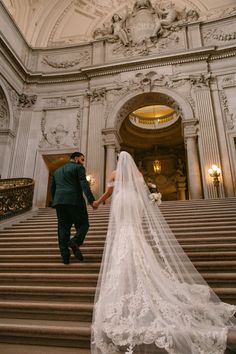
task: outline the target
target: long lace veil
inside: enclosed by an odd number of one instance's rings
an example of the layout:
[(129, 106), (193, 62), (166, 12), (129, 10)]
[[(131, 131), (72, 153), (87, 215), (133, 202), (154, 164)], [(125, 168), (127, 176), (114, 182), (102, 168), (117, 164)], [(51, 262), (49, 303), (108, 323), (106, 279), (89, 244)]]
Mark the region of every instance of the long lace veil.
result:
[(226, 347), (228, 328), (235, 326), (235, 306), (223, 303), (211, 289), (193, 265), (174, 236), (157, 205), (150, 201), (148, 189), (131, 156), (125, 152), (121, 152), (118, 160), (115, 183), (112, 198), (107, 236), (95, 297), (92, 331), (91, 350), (92, 354), (137, 353), (202, 354), (223, 354)]

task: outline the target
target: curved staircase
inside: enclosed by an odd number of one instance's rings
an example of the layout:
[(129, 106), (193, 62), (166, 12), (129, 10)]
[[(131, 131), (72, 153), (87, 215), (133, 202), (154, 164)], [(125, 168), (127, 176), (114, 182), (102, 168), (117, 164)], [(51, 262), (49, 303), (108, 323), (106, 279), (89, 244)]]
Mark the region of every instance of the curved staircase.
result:
[[(20, 220), (10, 223), (2, 223), (0, 230), (0, 354), (75, 354), (90, 354), (90, 327), (92, 315), (94, 294), (103, 250), (109, 214), (109, 206), (101, 206), (97, 211), (89, 209), (90, 221), (90, 229), (82, 249), (85, 259), (84, 263), (78, 263), (72, 255), (70, 265), (62, 265), (58, 250), (56, 232), (57, 228), (55, 211), (51, 209), (42, 209), (29, 213)], [(223, 301), (236, 304), (236, 198), (229, 199), (165, 202), (160, 206), (162, 211), (177, 238), (199, 271)], [(226, 353), (232, 353), (228, 349)]]

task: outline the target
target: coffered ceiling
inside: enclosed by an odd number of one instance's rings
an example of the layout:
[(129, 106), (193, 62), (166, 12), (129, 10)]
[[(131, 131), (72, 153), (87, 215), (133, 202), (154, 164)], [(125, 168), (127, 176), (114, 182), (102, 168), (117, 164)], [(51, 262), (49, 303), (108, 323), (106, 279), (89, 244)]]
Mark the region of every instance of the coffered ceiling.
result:
[[(133, 7), (135, 0), (0, 0), (6, 7), (27, 41), (32, 47), (59, 47), (82, 43), (89, 41), (93, 39), (93, 33), (96, 28), (102, 27), (104, 23), (109, 23), (113, 14), (117, 13), (122, 16), (126, 10), (131, 11)], [(177, 10), (180, 11), (184, 9), (195, 9), (200, 15), (202, 20), (217, 17), (221, 17), (223, 13), (230, 14), (230, 8), (236, 7), (236, 0), (172, 0)], [(164, 7), (167, 0), (151, 0), (153, 5), (157, 2)]]

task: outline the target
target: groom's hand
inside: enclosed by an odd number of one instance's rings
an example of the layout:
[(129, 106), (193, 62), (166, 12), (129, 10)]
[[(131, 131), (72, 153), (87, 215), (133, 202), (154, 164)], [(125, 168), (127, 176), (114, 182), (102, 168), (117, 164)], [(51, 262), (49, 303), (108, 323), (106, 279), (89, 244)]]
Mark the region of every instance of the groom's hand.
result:
[(97, 209), (99, 205), (100, 204), (96, 201), (93, 201), (91, 205), (93, 209)]

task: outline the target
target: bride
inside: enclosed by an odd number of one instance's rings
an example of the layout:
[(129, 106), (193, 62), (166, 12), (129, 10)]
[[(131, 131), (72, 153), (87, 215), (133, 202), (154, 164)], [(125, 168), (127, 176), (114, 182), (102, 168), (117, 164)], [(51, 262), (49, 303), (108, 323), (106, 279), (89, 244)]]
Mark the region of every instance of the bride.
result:
[(126, 152), (120, 152), (116, 171), (113, 172), (110, 178), (107, 191), (95, 202), (97, 207), (113, 193), (106, 242), (95, 298), (92, 328), (91, 354), (137, 354), (167, 353), (172, 354), (223, 354), (226, 348), (229, 329), (235, 329), (235, 306), (222, 302), (199, 274), (179, 244), (162, 215), (157, 205), (150, 200), (148, 189), (131, 156)]

